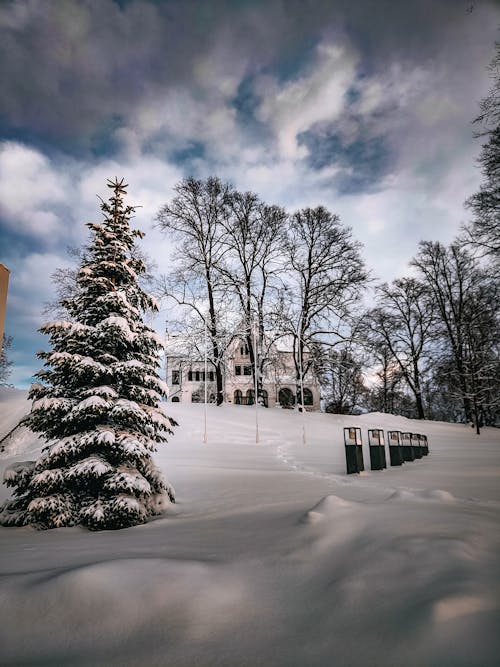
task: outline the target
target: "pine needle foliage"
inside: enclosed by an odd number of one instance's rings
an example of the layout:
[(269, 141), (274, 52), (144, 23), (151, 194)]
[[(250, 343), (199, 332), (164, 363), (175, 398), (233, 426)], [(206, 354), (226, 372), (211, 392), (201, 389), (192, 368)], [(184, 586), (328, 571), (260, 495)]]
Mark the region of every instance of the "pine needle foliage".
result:
[(129, 227), (135, 207), (123, 204), (127, 185), (116, 179), (107, 183), (113, 194), (100, 205), (105, 220), (100, 224), (88, 223), (93, 238), (82, 256), (75, 293), (61, 304), (70, 318), (45, 324), (39, 329), (49, 337), (52, 350), (38, 353), (45, 367), (36, 374), (39, 381), (31, 386), (32, 409), (25, 422), (32, 431), (41, 435), (47, 443), (38, 461), (18, 462), (6, 470), (4, 482), (14, 488), (13, 496), (0, 510), (0, 524), (17, 526), (31, 524), (42, 529), (81, 525), (93, 530), (123, 528), (142, 523), (174, 500), (174, 492), (151, 458), (157, 444), (165, 442), (175, 423), (159, 410), (159, 402), (167, 390), (157, 372), (161, 343), (154, 331), (143, 322), (142, 313), (158, 309), (154, 301), (138, 284), (137, 279), (146, 270), (143, 262), (132, 254), (134, 242), (144, 234)]

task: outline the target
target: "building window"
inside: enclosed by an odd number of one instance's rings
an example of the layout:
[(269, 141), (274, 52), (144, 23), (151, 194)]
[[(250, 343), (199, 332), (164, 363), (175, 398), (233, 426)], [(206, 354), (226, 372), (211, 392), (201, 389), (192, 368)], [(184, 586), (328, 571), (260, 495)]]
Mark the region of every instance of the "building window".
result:
[(251, 366), (249, 365), (245, 365), (243, 368), (243, 374), (247, 376), (250, 376), (251, 374)]
[(259, 404), (260, 404), (267, 408), (268, 406), (268, 392), (264, 389), (260, 391), (259, 398)]
[[(312, 391), (308, 388), (304, 386), (303, 390), (304, 406), (312, 406), (314, 402), (313, 395)], [(301, 404), (302, 400), (300, 385), (297, 389), (297, 394), (296, 399), (298, 404)]]
[(235, 374), (236, 376), (240, 376), (241, 374), (241, 367), (240, 365), (236, 365), (235, 368)]
[(193, 372), (194, 371), (190, 370), (188, 372), (188, 381), (192, 381), (193, 379)]
[(213, 382), (214, 380), (214, 371), (209, 371), (209, 381)]
[(179, 397), (177, 396), (175, 396), (172, 398), (172, 402), (175, 403), (179, 403), (180, 401)]
[(306, 388), (303, 388), (304, 401), (304, 405), (307, 406), (312, 406), (313, 404), (313, 396), (312, 392), (309, 388), (305, 387)]
[(243, 356), (248, 356), (249, 354), (249, 349), (247, 345), (245, 344), (240, 346), (240, 355)]
[(254, 403), (254, 390), (252, 389), (248, 389), (246, 393), (246, 404), (249, 405), (253, 405)]
[(242, 403), (242, 393), (240, 390), (236, 390), (234, 393), (234, 404), (239, 405), (243, 404)]
[(292, 392), (289, 388), (286, 387), (279, 390), (278, 398), (280, 405), (284, 408), (289, 408), (293, 407), (295, 402), (295, 398)]
[(200, 381), (200, 373), (199, 371), (195, 371), (195, 379), (197, 382)]
[(172, 370), (172, 385), (179, 385), (180, 383), (180, 370)]

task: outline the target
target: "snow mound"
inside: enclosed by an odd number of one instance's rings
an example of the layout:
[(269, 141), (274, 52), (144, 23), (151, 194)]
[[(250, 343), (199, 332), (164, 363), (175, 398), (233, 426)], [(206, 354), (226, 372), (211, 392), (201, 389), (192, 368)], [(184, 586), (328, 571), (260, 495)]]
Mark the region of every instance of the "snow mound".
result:
[(339, 511), (342, 511), (352, 509), (354, 503), (352, 503), (334, 495), (330, 495), (323, 498), (301, 518), (301, 523), (315, 524), (320, 522), (327, 518), (333, 518), (337, 516)]
[[(160, 449), (153, 460), (179, 490), (178, 503), (168, 507), (168, 515), (129, 529), (89, 533), (77, 527), (42, 531), (20, 528), (0, 529), (0, 642), (3, 664), (100, 665), (111, 667), (166, 665), (181, 667), (329, 666), (496, 667), (500, 650), (500, 580), (497, 567), (500, 550), (500, 429), (486, 429), (477, 440), (471, 440), (471, 429), (462, 425), (407, 421), (403, 430), (428, 433), (433, 455), (424, 461), (358, 475), (346, 475), (342, 427), (355, 423), (351, 416), (306, 413), (307, 445), (302, 442), (302, 415), (292, 411), (259, 409), (260, 444), (255, 445), (255, 410), (242, 406), (207, 406), (208, 442), (203, 443), (204, 405), (167, 403), (163, 407), (180, 425), (166, 447)], [(0, 470), (19, 461), (36, 458), (43, 444), (35, 435), (16, 430), (0, 460)], [(374, 414), (355, 417), (365, 436), (367, 428), (403, 428), (403, 418)], [(100, 435), (141, 453), (141, 442), (111, 426)], [(20, 394), (3, 405), (0, 391), (0, 426), (16, 410), (29, 410), (29, 403)], [(368, 443), (363, 439), (365, 462), (369, 461)], [(98, 505), (92, 518), (99, 520)]]
[(475, 614), (496, 609), (499, 603), (491, 596), (480, 596), (464, 595), (462, 596), (454, 596), (441, 599), (434, 606), (434, 619), (438, 622), (447, 622), (463, 616), (471, 616)]
[(389, 496), (388, 500), (407, 501), (438, 502), (446, 504), (452, 504), (457, 502), (457, 498), (447, 491), (438, 489), (433, 490), (429, 489), (418, 490), (416, 489), (398, 489)]
[[(109, 664), (105, 656), (110, 649), (116, 653), (129, 644), (132, 636), (137, 640), (146, 627), (154, 643), (165, 641), (171, 651), (178, 646), (222, 636), (229, 630), (236, 631), (248, 621), (249, 605), (252, 596), (250, 584), (229, 568), (189, 561), (155, 558), (131, 558), (105, 561), (53, 572), (49, 577), (45, 572), (29, 575), (18, 575), (1, 585), (3, 598), (10, 611), (3, 619), (4, 642), (2, 648), (3, 657), (7, 660), (21, 657), (25, 661), (39, 660), (44, 653), (46, 632), (57, 627), (57, 633), (53, 632), (52, 663), (75, 664), (81, 658), (100, 652), (100, 659), (92, 663)], [(26, 635), (18, 618), (24, 618), (33, 631)], [(142, 603), (148, 600), (146, 616)], [(19, 595), (21, 589), (26, 590), (26, 595)], [(174, 664), (160, 661), (154, 664)]]

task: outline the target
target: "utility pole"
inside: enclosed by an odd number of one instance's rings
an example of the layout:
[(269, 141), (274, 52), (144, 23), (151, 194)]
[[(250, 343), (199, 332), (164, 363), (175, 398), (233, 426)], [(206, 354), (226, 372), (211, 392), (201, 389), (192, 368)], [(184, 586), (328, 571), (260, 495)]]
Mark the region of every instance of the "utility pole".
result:
[(300, 382), (301, 400), (302, 422), (302, 441), (305, 446), (306, 443), (305, 415), (304, 395), (303, 378), (303, 370), (302, 347), (302, 340), (301, 336), (302, 328), (302, 317), (301, 317), (298, 335), (298, 350), (299, 364)]
[(204, 383), (204, 434), (203, 441), (206, 445), (207, 441), (207, 373), (208, 369), (207, 358), (207, 326), (206, 315), (204, 318)]
[(254, 346), (254, 361), (255, 367), (254, 371), (255, 399), (255, 439), (257, 445), (259, 442), (259, 432), (258, 409), (258, 362), (257, 343), (257, 339), (256, 328), (254, 328), (253, 336)]
[(165, 324), (164, 345), (164, 352), (165, 374), (165, 382), (168, 386), (168, 359), (167, 355), (168, 335), (168, 321), (166, 321)]

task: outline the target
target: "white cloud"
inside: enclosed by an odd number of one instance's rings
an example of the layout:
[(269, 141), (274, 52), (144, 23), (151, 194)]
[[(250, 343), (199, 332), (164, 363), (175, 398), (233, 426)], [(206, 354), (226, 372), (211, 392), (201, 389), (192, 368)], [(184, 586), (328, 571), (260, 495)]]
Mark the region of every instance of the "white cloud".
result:
[(159, 230), (155, 227), (155, 219), (160, 207), (172, 198), (174, 185), (182, 179), (182, 174), (178, 168), (156, 157), (143, 155), (133, 159), (115, 160), (104, 160), (94, 166), (85, 169), (79, 184), (78, 195), (80, 201), (79, 208), (82, 221), (99, 221), (101, 217), (97, 195), (107, 200), (111, 192), (106, 186), (107, 179), (117, 177), (124, 178), (129, 185), (127, 199), (129, 204), (138, 206), (132, 221), (132, 226), (141, 229), (147, 235), (140, 242), (140, 246), (159, 267), (160, 272), (166, 272), (171, 247)]
[[(177, 83), (160, 94), (151, 92), (135, 108), (126, 125), (115, 133), (122, 150), (114, 159), (74, 160), (63, 165), (29, 146), (7, 141), (0, 150), (0, 196), (5, 224), (58, 247), (82, 242), (88, 234), (83, 222), (101, 220), (97, 195), (107, 199), (106, 179), (123, 176), (129, 184), (129, 203), (141, 205), (132, 224), (147, 232), (141, 245), (164, 273), (169, 269), (172, 246), (153, 224), (159, 208), (173, 197), (173, 186), (185, 175), (182, 169), (170, 163), (168, 155), (200, 142), (205, 153), (191, 163), (195, 173), (204, 176), (214, 173), (243, 189), (255, 190), (266, 202), (281, 204), (289, 210), (322, 204), (340, 215), (343, 223), (352, 227), (354, 237), (365, 243), (364, 258), (378, 277), (387, 280), (409, 273), (408, 264), (422, 238), (450, 242), (465, 216), (462, 200), (477, 188), (480, 176), (473, 160), (480, 146), (472, 143), (469, 123), (475, 112), (459, 104), (464, 94), (441, 70), (427, 71), (422, 66), (392, 65), (359, 81), (356, 74), (356, 54), (347, 48), (324, 43), (318, 47), (312, 62), (305, 63), (294, 79), (283, 82), (272, 76), (258, 78), (254, 90), (262, 100), (256, 112), (269, 137), (253, 135), (253, 126), (241, 127), (232, 102), (245, 73), (244, 63), (220, 50), (195, 61), (189, 86)], [(377, 191), (340, 196), (334, 185), (340, 169), (334, 163), (318, 171), (307, 164), (307, 149), (298, 143), (298, 135), (310, 129), (325, 129), (332, 122), (347, 144), (360, 139), (360, 126), (368, 137), (383, 137), (391, 151), (392, 168), (388, 175), (378, 180)], [(49, 246), (53, 252), (30, 253), (14, 265), (5, 260), (13, 270), (10, 310), (15, 313), (18, 330), (34, 331), (41, 322), (41, 305), (54, 295), (49, 274), (69, 261), (64, 252)], [(346, 92), (353, 85), (360, 94), (358, 102), (350, 101), (354, 115), (345, 115)], [(61, 214), (70, 210), (70, 217)]]
[(55, 269), (69, 267), (72, 263), (67, 255), (48, 252), (32, 252), (17, 261), (11, 272), (9, 288), (9, 305), (12, 305), (10, 299), (18, 299), (17, 307), (22, 308), (24, 304), (35, 303), (34, 309), (28, 308), (30, 314), (41, 313), (43, 303), (52, 299), (55, 291), (51, 276)]
[(126, 127), (120, 128), (114, 133), (126, 156), (138, 158), (146, 149), (162, 156), (201, 143), (212, 161), (232, 159), (243, 145), (249, 146), (237, 121), (237, 113), (232, 103), (246, 70), (247, 64), (244, 58), (234, 54), (228, 57), (227, 36), (219, 41), (215, 40), (211, 48), (194, 60), (184, 82), (173, 84), (161, 92), (153, 88), (128, 115)]
[(306, 72), (292, 80), (281, 84), (273, 76), (262, 77), (257, 86), (257, 91), (263, 100), (258, 111), (259, 119), (272, 127), (277, 138), (279, 152), (282, 157), (297, 159), (307, 156), (307, 149), (298, 143), (298, 135), (318, 123), (334, 121), (338, 118), (345, 104), (345, 94), (355, 80), (357, 59), (355, 55), (344, 47), (326, 43), (318, 44), (314, 65), (308, 67)]
[(48, 158), (37, 150), (16, 142), (3, 142), (0, 147), (0, 215), (12, 229), (41, 238), (47, 239), (61, 231), (61, 222), (51, 209), (64, 203), (68, 197), (68, 185), (64, 173), (53, 168)]
[(361, 95), (357, 111), (363, 115), (368, 115), (375, 112), (396, 107), (402, 110), (411, 111), (415, 102), (421, 99), (422, 94), (432, 89), (435, 83), (435, 74), (425, 69), (420, 65), (404, 66), (399, 63), (392, 63), (388, 69), (357, 84), (357, 88)]
[[(144, 148), (153, 149), (156, 154), (165, 154), (198, 143), (202, 143), (211, 163), (246, 160), (245, 155), (256, 150), (247, 128), (240, 126), (233, 102), (246, 71), (246, 63), (237, 57), (229, 59), (224, 49), (215, 47), (194, 63), (189, 87), (180, 84), (170, 88), (162, 95), (155, 94), (143, 100), (129, 117), (127, 127), (118, 129), (115, 135), (127, 155), (140, 155)], [(344, 95), (355, 78), (356, 56), (345, 47), (324, 43), (317, 46), (314, 62), (303, 67), (301, 74), (291, 81), (282, 84), (274, 77), (262, 76), (255, 82), (255, 91), (261, 100), (257, 113), (258, 118), (272, 133), (275, 145), (266, 147), (266, 161), (277, 157), (282, 160), (299, 159), (307, 154), (307, 149), (298, 145), (297, 136), (317, 123), (335, 120), (341, 112), (345, 102)], [(260, 149), (259, 158), (265, 157)]]
[(128, 126), (120, 128), (114, 133), (126, 158), (140, 157), (144, 152), (153, 150), (156, 155), (165, 155), (201, 144), (212, 160), (223, 160), (234, 157), (235, 151), (243, 142), (243, 135), (238, 127), (236, 110), (231, 106), (231, 98), (221, 95), (217, 91), (177, 88), (169, 91), (163, 96), (150, 99), (134, 111), (129, 120)]

